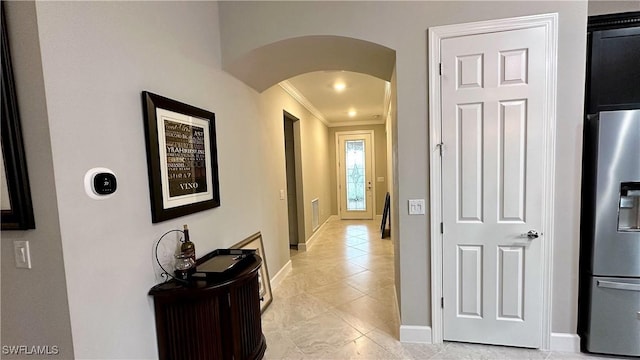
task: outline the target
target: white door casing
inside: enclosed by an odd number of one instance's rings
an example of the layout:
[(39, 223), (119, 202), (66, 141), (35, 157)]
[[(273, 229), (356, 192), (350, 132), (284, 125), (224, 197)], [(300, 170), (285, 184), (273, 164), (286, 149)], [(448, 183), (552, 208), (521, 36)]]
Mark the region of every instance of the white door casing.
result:
[[(550, 269), (551, 265), (554, 133), (555, 113), (556, 14), (552, 14), (469, 24), (430, 28), (430, 89), (432, 225), (433, 342), (448, 340), (542, 348), (548, 348), (550, 333)], [(535, 229), (544, 235), (533, 240), (521, 235)], [(444, 296), (444, 309), (439, 306)], [(437, 74), (442, 63), (442, 75)]]
[[(373, 131), (367, 130), (358, 131), (336, 132), (336, 165), (339, 217), (342, 219), (373, 219), (375, 204), (375, 186), (373, 177), (375, 173), (374, 165), (373, 136)], [(347, 197), (348, 180), (352, 175), (353, 170), (349, 170), (346, 165), (347, 145), (348, 142), (364, 144), (364, 187), (363, 198), (359, 205), (354, 206)]]

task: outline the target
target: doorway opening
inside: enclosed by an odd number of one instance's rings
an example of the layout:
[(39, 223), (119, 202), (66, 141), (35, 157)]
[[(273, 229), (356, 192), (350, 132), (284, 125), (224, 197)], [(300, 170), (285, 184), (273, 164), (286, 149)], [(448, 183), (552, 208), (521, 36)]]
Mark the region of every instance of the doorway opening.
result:
[(300, 232), (304, 230), (302, 210), (301, 197), (297, 195), (303, 193), (302, 188), (300, 160), (300, 126), (299, 119), (287, 112), (283, 111), (284, 138), (285, 146), (286, 178), (286, 194), (288, 213), (288, 221), (289, 247), (297, 250), (300, 240), (304, 241), (304, 237)]
[[(396, 73), (396, 51), (382, 45), (359, 39), (341, 36), (312, 35), (284, 39), (247, 50), (244, 54), (227, 60), (224, 69), (257, 91), (262, 92), (278, 84), (295, 100), (306, 108), (304, 92), (288, 92), (286, 83), (296, 76), (316, 72), (352, 72), (371, 76), (389, 82), (385, 95), (391, 105), (377, 117), (371, 116), (363, 121), (359, 126), (377, 125), (384, 129), (376, 130), (375, 134), (386, 139), (387, 146), (380, 150), (377, 160), (382, 161), (382, 153), (386, 153), (386, 173), (382, 164), (376, 166), (381, 173), (373, 175), (371, 182), (384, 183), (391, 197), (391, 219), (399, 220), (397, 176), (397, 136)], [(337, 215), (335, 200), (336, 193), (333, 174), (328, 178), (330, 190), (314, 191), (319, 182), (317, 176), (308, 176), (309, 170), (319, 166), (327, 166), (336, 156), (331, 154), (328, 161), (312, 155), (323, 154), (325, 149), (332, 153), (335, 146), (315, 151), (307, 140), (310, 128), (306, 114), (296, 114), (300, 120), (292, 120), (294, 130), (293, 149), (304, 149), (299, 158), (295, 152), (286, 165), (287, 197), (290, 239), (297, 234), (300, 250), (308, 250), (323, 230), (322, 224), (316, 231), (312, 231), (314, 225), (310, 218), (314, 199), (319, 197), (320, 224), (324, 223), (325, 218)], [(394, 282), (399, 280), (400, 254), (398, 242), (389, 243), (394, 247), (392, 263), (395, 270)], [(328, 91), (338, 90), (330, 84), (318, 82), (316, 88)], [(337, 127), (346, 127), (344, 120), (329, 126), (329, 133), (337, 131)], [(305, 188), (305, 197), (301, 188), (302, 175), (301, 166), (304, 170)], [(393, 226), (392, 238), (398, 239), (398, 226)], [(401, 290), (399, 286), (394, 289), (398, 300)], [(292, 169), (296, 169), (297, 181), (293, 181)], [(292, 183), (296, 185), (295, 197), (291, 188)], [(382, 117), (388, 118), (387, 123), (379, 122)], [(292, 106), (288, 109), (295, 112), (298, 106)], [(384, 144), (383, 140), (376, 139), (376, 144)], [(383, 184), (378, 184), (378, 190), (383, 190)], [(300, 130), (300, 138), (294, 136)], [(377, 194), (379, 198), (384, 198), (384, 194)], [(372, 199), (371, 203), (374, 207), (376, 202)], [(297, 233), (293, 227), (297, 223)], [(315, 117), (315, 111), (309, 111)], [(364, 111), (355, 113), (362, 115)], [(291, 154), (290, 148), (286, 153)], [(371, 90), (371, 86), (364, 89)]]

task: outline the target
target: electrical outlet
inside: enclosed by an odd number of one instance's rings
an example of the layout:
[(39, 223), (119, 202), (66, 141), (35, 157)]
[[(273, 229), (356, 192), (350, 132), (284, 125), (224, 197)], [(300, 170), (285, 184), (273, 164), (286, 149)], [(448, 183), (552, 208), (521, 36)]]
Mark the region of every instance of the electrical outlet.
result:
[(411, 199), (408, 201), (409, 205), (409, 215), (420, 215), (425, 214), (425, 200), (423, 199)]

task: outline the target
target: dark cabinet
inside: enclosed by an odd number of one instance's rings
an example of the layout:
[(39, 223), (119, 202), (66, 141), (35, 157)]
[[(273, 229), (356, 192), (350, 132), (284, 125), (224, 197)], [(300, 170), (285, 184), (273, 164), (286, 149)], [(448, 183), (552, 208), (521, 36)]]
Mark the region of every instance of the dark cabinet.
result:
[(587, 78), (586, 114), (594, 114), (602, 111), (627, 110), (640, 108), (640, 13), (631, 13), (620, 16), (603, 16), (590, 18), (589, 38)]
[(224, 278), (220, 278), (214, 281), (194, 281), (187, 285), (173, 280), (153, 287), (149, 293), (154, 301), (159, 358), (168, 360), (231, 359), (261, 359), (266, 349), (266, 342), (262, 333), (258, 277), (258, 270), (261, 264), (261, 259), (255, 255), (252, 260), (244, 264), (243, 268)]
[[(594, 16), (588, 18), (585, 108), (582, 171), (581, 219), (578, 314), (577, 332), (580, 337), (582, 352), (589, 352), (590, 344), (596, 335), (590, 329), (593, 317), (609, 317), (608, 324), (622, 332), (625, 324), (616, 318), (621, 310), (621, 306), (602, 306), (602, 300), (612, 292), (603, 290), (594, 285), (594, 269), (593, 265), (594, 249), (593, 243), (596, 214), (600, 209), (596, 204), (596, 193), (598, 182), (596, 162), (600, 146), (598, 142), (599, 122), (594, 119), (610, 119), (614, 116), (599, 114), (605, 111), (640, 109), (640, 12), (625, 13)], [(610, 344), (617, 346), (622, 343), (624, 336), (613, 336), (606, 326), (599, 328), (599, 332), (609, 333)], [(608, 313), (600, 311), (606, 309)]]

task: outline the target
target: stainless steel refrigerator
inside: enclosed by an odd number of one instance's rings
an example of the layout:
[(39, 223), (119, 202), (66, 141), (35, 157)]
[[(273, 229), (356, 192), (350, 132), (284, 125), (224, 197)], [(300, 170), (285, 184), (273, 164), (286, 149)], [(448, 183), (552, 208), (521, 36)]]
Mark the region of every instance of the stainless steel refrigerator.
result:
[(583, 187), (582, 192), (579, 327), (583, 350), (588, 352), (632, 356), (640, 356), (640, 110), (606, 111), (588, 117), (585, 127), (583, 162)]

